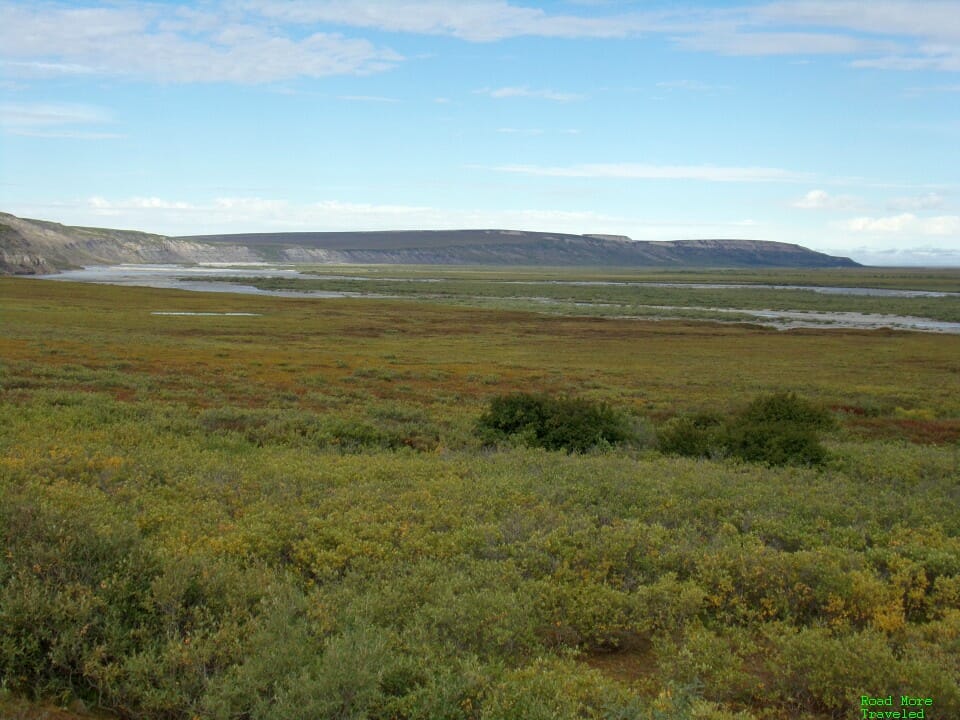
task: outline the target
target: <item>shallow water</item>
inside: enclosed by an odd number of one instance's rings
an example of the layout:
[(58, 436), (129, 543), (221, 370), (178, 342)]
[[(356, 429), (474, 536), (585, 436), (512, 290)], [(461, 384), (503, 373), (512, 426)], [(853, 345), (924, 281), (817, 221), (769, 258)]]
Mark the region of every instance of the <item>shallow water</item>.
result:
[(246, 265), (236, 266), (224, 266), (220, 264), (206, 264), (193, 266), (156, 264), (124, 264), (108, 266), (88, 266), (78, 270), (67, 270), (56, 275), (40, 276), (42, 280), (75, 281), (102, 284), (127, 285), (168, 289), (178, 289), (205, 292), (222, 292), (291, 297), (324, 298), (357, 297), (375, 297), (367, 294), (342, 291), (317, 291), (265, 290), (249, 285), (207, 280), (203, 278), (250, 277), (316, 279), (315, 276), (304, 274), (294, 268), (277, 265), (261, 266)]
[[(874, 329), (884, 328), (950, 334), (960, 334), (960, 323), (941, 321), (921, 317), (849, 312), (784, 311), (699, 306), (648, 305), (633, 306), (665, 311), (665, 313), (684, 311), (748, 315), (756, 319), (732, 321), (740, 323), (747, 322), (779, 329), (802, 328), (812, 328), (829, 329), (833, 328)], [(534, 296), (510, 298), (516, 300), (525, 300), (551, 305), (607, 307), (622, 307), (626, 313), (630, 306), (620, 303), (604, 303), (572, 302), (551, 298)], [(690, 317), (665, 315), (661, 317), (646, 315), (624, 315), (615, 316), (621, 319), (678, 319), (689, 320)], [(488, 299), (478, 295), (475, 299)]]
[(499, 281), (504, 283), (517, 284), (534, 284), (580, 286), (627, 286), (706, 289), (754, 289), (801, 290), (827, 294), (891, 297), (941, 297), (960, 296), (960, 292), (928, 291), (856, 287), (788, 285), (736, 283), (696, 283), (640, 281), (595, 281), (534, 280), (530, 281)]
[(182, 311), (153, 311), (149, 314), (156, 316), (219, 316), (234, 317), (260, 317), (263, 313), (233, 312), (204, 312)]
[(665, 310), (698, 310), (721, 313), (736, 313), (754, 316), (757, 324), (783, 329), (807, 327), (812, 328), (844, 328), (877, 329), (884, 328), (953, 334), (960, 334), (960, 323), (934, 320), (922, 317), (848, 312), (787, 311), (686, 306), (643, 306)]
[[(177, 289), (207, 292), (237, 293), (299, 298), (389, 298), (394, 296), (343, 291), (264, 290), (253, 286), (215, 281), (206, 278), (246, 277), (319, 279), (369, 279), (346, 275), (330, 276), (303, 273), (291, 266), (256, 264), (210, 264), (192, 265), (135, 264), (106, 266), (92, 266), (40, 278), (49, 280), (72, 281)], [(939, 321), (919, 317), (848, 312), (785, 311), (687, 306), (649, 306), (644, 307), (665, 311), (665, 317), (671, 311), (690, 310), (749, 315), (756, 318), (755, 323), (783, 329), (803, 327), (822, 328), (896, 329), (939, 333), (960, 334), (960, 323)], [(941, 297), (956, 296), (960, 293), (866, 288), (777, 285), (608, 281), (536, 281), (491, 281), (516, 284), (569, 285), (630, 285), (660, 287), (712, 289), (735, 288), (758, 288), (788, 290), (808, 290), (824, 294), (868, 295), (894, 297)], [(548, 298), (516, 298), (549, 304), (608, 307), (618, 304), (570, 302)], [(157, 311), (156, 315), (213, 315), (218, 313), (178, 313)], [(223, 315), (239, 315), (243, 313), (219, 313)], [(403, 278), (368, 278), (398, 280)]]

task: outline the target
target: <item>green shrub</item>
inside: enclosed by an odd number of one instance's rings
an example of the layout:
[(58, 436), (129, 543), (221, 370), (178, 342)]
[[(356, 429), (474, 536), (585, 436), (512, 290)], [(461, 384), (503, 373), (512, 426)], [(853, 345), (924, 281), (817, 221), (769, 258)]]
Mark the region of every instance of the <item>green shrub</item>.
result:
[(767, 668), (772, 678), (771, 699), (775, 698), (785, 706), (800, 710), (822, 712), (838, 717), (858, 706), (858, 699), (867, 689), (882, 688), (885, 694), (895, 694), (903, 667), (881, 634), (871, 631), (836, 638), (825, 628), (806, 628), (796, 631), (782, 627), (768, 626), (768, 638), (774, 648)]
[(738, 420), (729, 424), (725, 429), (723, 443), (729, 455), (750, 462), (762, 463), (773, 466), (792, 464), (803, 465), (821, 465), (827, 458), (826, 450), (820, 443), (814, 431), (783, 422), (773, 423), (764, 423)]
[(582, 718), (596, 718), (641, 717), (639, 704), (622, 685), (606, 678), (596, 670), (586, 670), (570, 658), (540, 658), (526, 666), (508, 671), (491, 687), (484, 699), (482, 717), (486, 720), (572, 720)]
[(660, 431), (658, 438), (659, 447), (662, 452), (691, 457), (711, 457), (723, 453), (722, 442), (719, 436), (723, 421), (722, 416), (706, 413), (674, 418)]
[(728, 456), (751, 462), (762, 463), (773, 466), (792, 464), (799, 465), (822, 465), (827, 459), (826, 449), (819, 442), (817, 431), (832, 428), (835, 422), (829, 412), (791, 393), (778, 393), (759, 397), (740, 411), (725, 418), (709, 413), (676, 418), (668, 422), (660, 432), (659, 445), (662, 452), (693, 457), (709, 457)]
[(479, 420), (479, 432), (482, 439), (490, 444), (512, 437), (527, 445), (553, 450), (566, 450), (570, 452), (584, 452), (598, 446), (623, 444), (638, 439), (638, 429), (623, 415), (608, 405), (580, 398), (556, 398), (538, 394), (515, 393), (494, 398), (488, 410)]
[(808, 429), (831, 429), (836, 423), (829, 411), (799, 397), (794, 393), (781, 393), (759, 396), (738, 414), (742, 422), (781, 424)]
[(758, 462), (770, 465), (784, 465), (788, 464), (815, 465), (823, 464), (827, 457), (826, 451), (820, 443), (816, 431), (832, 428), (835, 422), (829, 412), (791, 393), (776, 393), (756, 398), (745, 408), (730, 419), (725, 428), (725, 445), (730, 455), (751, 462)]

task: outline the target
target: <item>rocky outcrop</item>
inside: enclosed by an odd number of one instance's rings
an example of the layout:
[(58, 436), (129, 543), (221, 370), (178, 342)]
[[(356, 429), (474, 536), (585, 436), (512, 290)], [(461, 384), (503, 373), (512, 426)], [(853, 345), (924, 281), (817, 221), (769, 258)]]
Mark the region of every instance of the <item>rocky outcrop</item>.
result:
[(162, 263), (245, 262), (495, 265), (662, 267), (846, 267), (858, 265), (851, 260), (823, 254), (793, 244), (746, 240), (686, 240), (667, 242), (643, 242), (612, 235), (578, 235), (506, 230), (399, 231), (331, 233), (274, 233), (169, 237), (135, 231), (66, 226), (52, 222), (24, 219), (0, 212), (0, 274), (43, 274), (85, 265), (129, 263)]

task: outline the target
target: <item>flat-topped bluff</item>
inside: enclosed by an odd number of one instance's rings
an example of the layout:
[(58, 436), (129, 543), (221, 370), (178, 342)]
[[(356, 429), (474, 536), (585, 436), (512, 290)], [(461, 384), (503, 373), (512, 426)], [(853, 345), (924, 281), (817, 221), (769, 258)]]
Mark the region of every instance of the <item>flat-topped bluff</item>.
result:
[(584, 235), (506, 230), (315, 232), (230, 234), (171, 237), (135, 231), (69, 226), (0, 213), (0, 274), (47, 274), (82, 265), (131, 263), (261, 262), (490, 265), (660, 267), (854, 267), (855, 261), (810, 250), (798, 245), (767, 241), (716, 239), (664, 241), (634, 241), (624, 236), (597, 234)]

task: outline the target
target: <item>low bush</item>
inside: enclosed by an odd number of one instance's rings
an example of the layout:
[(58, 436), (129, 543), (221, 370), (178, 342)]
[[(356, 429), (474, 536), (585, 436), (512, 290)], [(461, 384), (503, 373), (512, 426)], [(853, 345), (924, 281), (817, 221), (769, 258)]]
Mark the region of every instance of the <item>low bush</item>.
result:
[(798, 465), (822, 465), (828, 456), (814, 431), (787, 423), (770, 423), (735, 421), (726, 426), (723, 438), (723, 444), (729, 455), (748, 462), (755, 462), (775, 466), (791, 464)]
[(702, 413), (691, 416), (682, 416), (671, 420), (662, 429), (658, 437), (660, 450), (666, 453), (694, 457), (711, 457), (722, 454), (723, 450), (720, 434), (724, 419), (717, 414)]
[(668, 422), (660, 432), (659, 447), (665, 453), (696, 457), (733, 457), (749, 462), (761, 463), (772, 466), (789, 465), (822, 465), (828, 456), (818, 437), (818, 431), (832, 428), (835, 422), (829, 412), (791, 393), (777, 393), (757, 398), (741, 410), (725, 418), (715, 414), (705, 414), (675, 418)]
[(738, 414), (738, 418), (742, 423), (773, 424), (782, 424), (810, 430), (818, 429), (823, 430), (834, 428), (835, 422), (830, 412), (792, 393), (781, 393), (759, 396)]
[(486, 443), (492, 445), (509, 438), (515, 438), (523, 444), (547, 449), (581, 453), (598, 446), (623, 444), (640, 439), (638, 429), (627, 417), (606, 404), (579, 398), (564, 397), (558, 398), (540, 394), (515, 393), (496, 397), (490, 403), (489, 410), (479, 419), (479, 434)]

